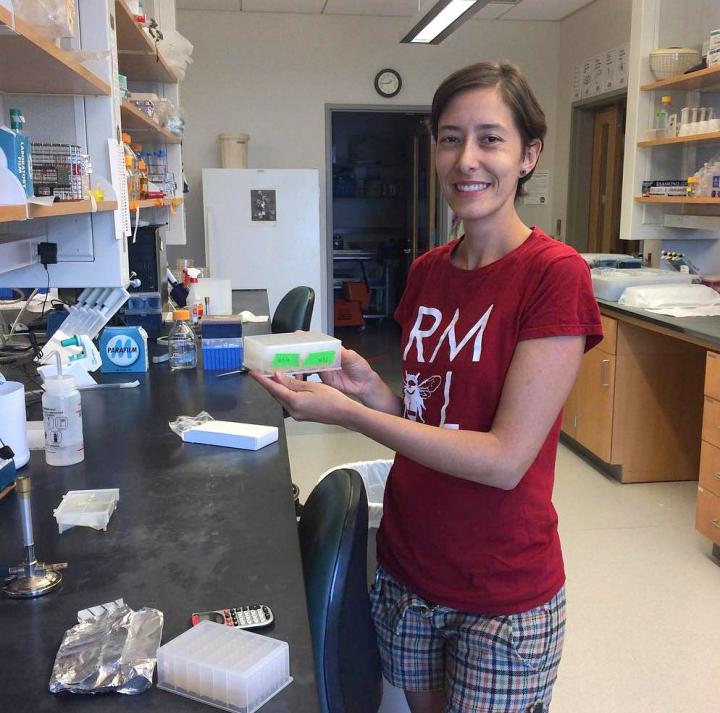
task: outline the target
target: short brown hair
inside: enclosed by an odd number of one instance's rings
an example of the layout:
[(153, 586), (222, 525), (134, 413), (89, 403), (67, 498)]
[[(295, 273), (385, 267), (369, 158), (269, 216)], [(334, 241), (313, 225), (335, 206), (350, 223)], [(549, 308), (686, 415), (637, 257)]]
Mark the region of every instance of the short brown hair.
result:
[[(513, 63), (504, 62), (482, 62), (464, 68), (453, 73), (444, 80), (435, 93), (432, 104), (431, 117), (431, 129), (433, 137), (437, 141), (439, 119), (441, 115), (455, 96), (466, 91), (483, 88), (498, 87), (505, 102), (512, 112), (515, 124), (520, 134), (524, 152), (533, 140), (539, 140), (542, 147), (547, 128), (545, 115), (522, 73)], [(522, 185), (530, 179), (534, 172), (534, 168), (527, 174), (519, 178), (516, 194), (516, 198), (524, 195)]]

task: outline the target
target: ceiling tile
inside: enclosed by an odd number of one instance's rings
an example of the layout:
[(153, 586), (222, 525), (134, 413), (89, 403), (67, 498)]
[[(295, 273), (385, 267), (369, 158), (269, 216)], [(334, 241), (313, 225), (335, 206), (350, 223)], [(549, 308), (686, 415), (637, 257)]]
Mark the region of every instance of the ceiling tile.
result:
[(238, 11), (240, 8), (240, 0), (177, 0), (176, 8), (181, 10), (185, 9), (211, 11), (224, 10)]
[(473, 19), (488, 20), (498, 19), (502, 15), (508, 12), (513, 7), (512, 3), (493, 3), (491, 2), (482, 8), (473, 15)]
[(418, 14), (418, 0), (328, 0), (324, 13), (329, 14), (360, 15), (413, 17)]
[(519, 4), (509, 10), (502, 18), (502, 20), (533, 20), (558, 21), (586, 5), (590, 4), (594, 0), (522, 0)]
[(242, 0), (242, 10), (250, 12), (268, 12), (291, 13), (314, 13), (319, 14), (322, 10), (326, 0)]

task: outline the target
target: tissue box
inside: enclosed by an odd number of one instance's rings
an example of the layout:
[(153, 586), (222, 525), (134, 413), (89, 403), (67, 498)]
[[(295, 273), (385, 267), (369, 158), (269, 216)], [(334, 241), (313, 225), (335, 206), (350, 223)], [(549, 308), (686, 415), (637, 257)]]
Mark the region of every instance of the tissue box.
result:
[(129, 326), (125, 327), (106, 327), (102, 332), (99, 349), (102, 361), (101, 372), (105, 373), (128, 372), (147, 372), (149, 367), (147, 344), (147, 334), (143, 328), (138, 326)]

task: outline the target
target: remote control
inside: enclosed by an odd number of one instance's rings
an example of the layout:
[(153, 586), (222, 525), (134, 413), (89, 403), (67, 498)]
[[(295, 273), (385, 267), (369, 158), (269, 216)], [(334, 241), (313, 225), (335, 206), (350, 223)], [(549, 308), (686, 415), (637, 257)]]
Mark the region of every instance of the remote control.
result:
[(192, 613), (192, 625), (194, 626), (201, 622), (206, 620), (232, 627), (250, 629), (264, 627), (270, 624), (274, 621), (274, 616), (271, 609), (266, 605), (261, 605), (255, 604), (240, 607), (218, 610), (204, 612)]

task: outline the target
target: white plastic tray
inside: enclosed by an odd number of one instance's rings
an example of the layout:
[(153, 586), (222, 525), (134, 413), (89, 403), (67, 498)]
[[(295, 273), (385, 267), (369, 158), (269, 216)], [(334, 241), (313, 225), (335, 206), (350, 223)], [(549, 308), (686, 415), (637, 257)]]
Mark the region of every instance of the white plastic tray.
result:
[(289, 645), (283, 641), (207, 621), (203, 621), (158, 649), (157, 667), (159, 688), (236, 713), (252, 713), (294, 680), (289, 674)]
[(60, 533), (74, 526), (85, 526), (97, 529), (106, 530), (110, 518), (116, 507), (119, 496), (119, 489), (101, 489), (99, 490), (89, 490), (69, 491), (64, 495), (61, 503), (54, 511), (55, 518), (58, 524)]

